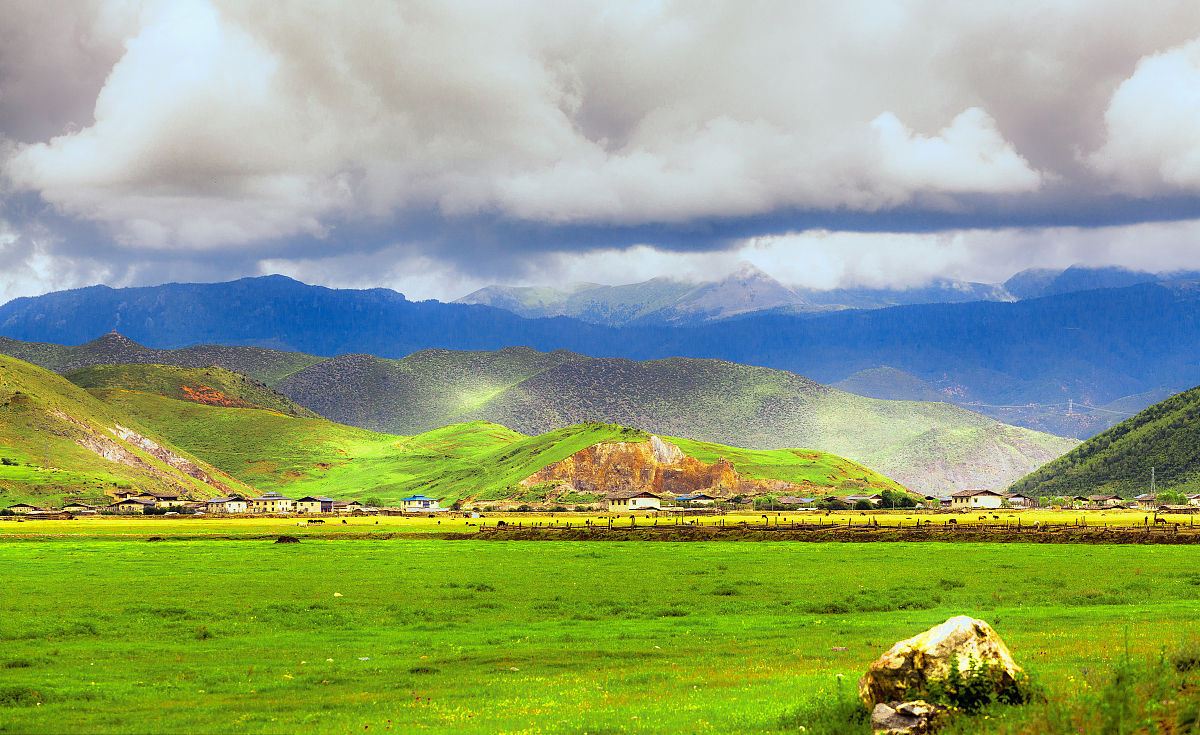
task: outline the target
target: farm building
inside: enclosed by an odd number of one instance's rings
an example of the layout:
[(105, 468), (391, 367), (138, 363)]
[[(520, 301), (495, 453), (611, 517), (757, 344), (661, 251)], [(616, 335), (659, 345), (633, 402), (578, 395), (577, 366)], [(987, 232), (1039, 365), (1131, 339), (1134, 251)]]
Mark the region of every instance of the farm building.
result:
[(1006, 499), (1004, 494), (990, 490), (967, 490), (951, 494), (951, 509), (999, 509)]
[(185, 502), (180, 493), (172, 491), (145, 491), (133, 496), (138, 499), (149, 500), (158, 508), (170, 508), (183, 506)]
[(83, 513), (91, 513), (96, 511), (95, 506), (79, 502), (69, 502), (63, 505), (62, 511), (68, 512), (76, 514)]
[(6, 508), (9, 512), (15, 515), (25, 515), (42, 510), (42, 509), (32, 505), (24, 503), (17, 503)]
[(1134, 501), (1138, 508), (1146, 510), (1155, 510), (1158, 506), (1157, 497), (1155, 494), (1146, 493), (1135, 496)]
[(1200, 506), (1200, 494), (1189, 494), (1185, 496), (1189, 505), (1194, 506)]
[(1037, 498), (1020, 493), (1007, 494), (1006, 499), (1011, 506), (1021, 508), (1035, 508), (1038, 504)]
[(127, 488), (123, 489), (117, 489), (107, 493), (117, 501), (132, 497), (137, 497), (143, 494), (142, 491)]
[(714, 496), (701, 492), (678, 496), (674, 499), (676, 503), (687, 503), (697, 505), (711, 505), (717, 502), (718, 498)]
[(402, 510), (406, 513), (437, 512), (447, 510), (444, 508), (440, 507), (438, 499), (419, 494), (411, 496), (401, 499)]
[(853, 506), (861, 501), (865, 501), (876, 507), (881, 506), (883, 500), (881, 494), (874, 494), (872, 495), (849, 495), (842, 499), (846, 504)]
[(248, 500), (239, 496), (232, 496), (230, 497), (221, 497), (208, 500), (205, 504), (207, 512), (218, 513), (245, 513), (248, 509)]
[(609, 494), (606, 498), (609, 511), (661, 510), (661, 501), (658, 496), (647, 491), (624, 491)]
[(351, 513), (362, 510), (364, 506), (361, 502), (354, 500), (350, 501), (335, 501), (333, 504), (333, 511), (336, 513)]
[(249, 513), (286, 513), (294, 511), (294, 500), (286, 497), (277, 492), (272, 491), (266, 493), (261, 497), (247, 500)]
[(124, 514), (145, 514), (147, 509), (156, 507), (156, 501), (147, 499), (130, 497), (116, 502), (107, 506), (107, 509), (113, 512)]
[(334, 506), (334, 499), (320, 496), (306, 496), (295, 501), (295, 511), (299, 513), (326, 513), (333, 512)]
[(1088, 503), (1097, 507), (1108, 508), (1120, 506), (1123, 501), (1120, 496), (1111, 494), (1101, 494), (1088, 496)]
[(792, 507), (810, 507), (815, 503), (817, 499), (812, 497), (782, 496), (776, 501), (778, 505)]

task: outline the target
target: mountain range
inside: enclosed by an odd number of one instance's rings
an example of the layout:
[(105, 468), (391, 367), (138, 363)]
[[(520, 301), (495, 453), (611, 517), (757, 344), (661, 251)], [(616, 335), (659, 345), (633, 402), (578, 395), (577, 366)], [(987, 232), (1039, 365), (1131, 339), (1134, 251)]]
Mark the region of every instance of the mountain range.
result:
[(1194, 388), (1160, 402), (1080, 445), (1062, 457), (1049, 463), (1013, 485), (1013, 490), (1033, 495), (1066, 497), (1112, 492), (1127, 497), (1150, 492), (1153, 477), (1157, 489), (1188, 493), (1200, 492), (1200, 388)]
[(455, 303), (489, 305), (529, 318), (567, 316), (592, 323), (616, 326), (631, 324), (665, 324), (686, 325), (762, 313), (804, 314), (856, 309), (876, 309), (904, 305), (982, 301), (1008, 302), (1096, 289), (1125, 287), (1145, 283), (1200, 278), (1200, 272), (1157, 274), (1118, 268), (1091, 268), (1076, 266), (1061, 270), (1031, 269), (1018, 273), (1003, 283), (992, 284), (940, 278), (926, 285), (908, 288), (841, 288), (825, 290), (787, 286), (755, 266), (744, 262), (734, 273), (719, 280), (699, 283), (665, 277), (630, 284), (613, 286), (590, 283), (570, 284), (562, 288), (490, 285), (458, 299)]
[[(941, 398), (1012, 424), (1077, 438), (1090, 437), (1167, 395), (1200, 384), (1200, 289), (1194, 281), (1158, 281), (1008, 301), (926, 304), (803, 315), (757, 312), (692, 326), (642, 323), (613, 327), (566, 317), (528, 319), (496, 307), (409, 301), (393, 290), (331, 290), (275, 276), (212, 284), (179, 284), (123, 289), (99, 286), (14, 300), (0, 307), (0, 335), (22, 340), (79, 345), (115, 328), (151, 348), (178, 348), (199, 345), (252, 345), (319, 356), (359, 353), (399, 359), (423, 349), (492, 350), (520, 344), (546, 353), (561, 349), (596, 357), (621, 357), (640, 360), (673, 357), (716, 358), (749, 365), (782, 369), (879, 398)], [(1025, 286), (1051, 290), (1110, 282), (1108, 272), (1075, 270)]]
[[(654, 438), (637, 429), (596, 423), (568, 426), (535, 437), (485, 422), (460, 423), (410, 437), (376, 433), (319, 418), (262, 384), (219, 367), (191, 368), (157, 365), (104, 365), (73, 371), (69, 380), (20, 360), (0, 355), (0, 508), (16, 502), (58, 503), (67, 498), (105, 504), (119, 490), (173, 492), (197, 499), (234, 493), (248, 496), (272, 489), (296, 497), (314, 493), (392, 503), (408, 493), (423, 492), (450, 502), (581, 504), (597, 502), (605, 492), (622, 489), (634, 479), (658, 492), (678, 493), (700, 490), (752, 496), (783, 492), (812, 494), (901, 491), (897, 483), (842, 457), (808, 450), (755, 451), (671, 437)], [(612, 481), (575, 471), (582, 463), (567, 461), (581, 454), (608, 457)]]
[(389, 434), (417, 434), (450, 424), (479, 421), (495, 423), (526, 434), (539, 434), (588, 421), (634, 426), (645, 431), (755, 449), (807, 447), (847, 457), (919, 491), (942, 494), (964, 488), (1001, 487), (1073, 447), (1073, 441), (1008, 425), (946, 403), (875, 400), (837, 390), (785, 371), (751, 367), (718, 360), (678, 358), (643, 362), (611, 358), (593, 358), (567, 351), (539, 352), (525, 347), (486, 352), (423, 350), (399, 360), (356, 354), (327, 359), (250, 347), (217, 348), (202, 346), (166, 351), (145, 348), (116, 333), (73, 347), (0, 340), (0, 351), (58, 370), (71, 371), (94, 365), (153, 363), (193, 368), (211, 364), (242, 372), (315, 413), (341, 423)]

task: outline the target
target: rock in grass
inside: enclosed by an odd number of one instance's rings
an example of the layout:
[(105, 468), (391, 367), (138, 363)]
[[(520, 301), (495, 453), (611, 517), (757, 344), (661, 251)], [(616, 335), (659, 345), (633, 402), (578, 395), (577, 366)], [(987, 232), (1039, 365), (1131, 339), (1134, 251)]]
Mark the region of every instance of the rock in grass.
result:
[(287, 543), (299, 543), (299, 538), (293, 536), (285, 535), (280, 535), (274, 543), (278, 544)]
[(922, 700), (891, 705), (881, 703), (877, 704), (872, 713), (872, 731), (878, 735), (922, 735), (933, 732), (940, 724), (946, 713), (946, 708), (928, 703)]
[(1017, 692), (1023, 672), (1013, 659), (1006, 645), (987, 622), (966, 616), (959, 616), (914, 637), (898, 643), (871, 665), (859, 683), (859, 695), (869, 710), (881, 703), (905, 702), (926, 693), (930, 686), (946, 681), (953, 665), (964, 676), (969, 677), (973, 668), (986, 671), (996, 694), (1002, 697), (1008, 691)]

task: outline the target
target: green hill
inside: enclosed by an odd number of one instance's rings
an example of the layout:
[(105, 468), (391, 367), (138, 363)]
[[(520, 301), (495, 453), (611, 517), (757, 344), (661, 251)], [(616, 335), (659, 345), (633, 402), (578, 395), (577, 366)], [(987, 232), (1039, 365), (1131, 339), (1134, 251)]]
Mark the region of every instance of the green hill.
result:
[(199, 458), (171, 444), (169, 438), (116, 407), (104, 403), (62, 377), (25, 362), (0, 355), (0, 508), (17, 502), (56, 503), (65, 498), (81, 498), (99, 503), (112, 501), (105, 495), (117, 489), (177, 491), (200, 499), (228, 492), (251, 492), (248, 487)]
[(1007, 425), (947, 403), (875, 400), (824, 386), (788, 372), (705, 359), (670, 359), (644, 362), (591, 358), (565, 352), (541, 353), (522, 347), (490, 352), (421, 351), (398, 361), (358, 355), (334, 358), (294, 373), (277, 386), (282, 392), (326, 417), (383, 431), (410, 433), (453, 422), (486, 419), (531, 435), (580, 422), (599, 421), (635, 426), (650, 432), (757, 449), (808, 446), (852, 459), (922, 492), (946, 493), (963, 488), (999, 488), (1074, 447), (1075, 441)]
[(191, 368), (146, 364), (136, 365), (102, 365), (68, 373), (67, 379), (85, 389), (104, 390), (135, 390), (208, 405), (245, 408), (260, 408), (299, 417), (317, 418), (316, 414), (261, 383), (236, 372), (217, 367)]
[[(612, 424), (590, 423), (569, 426), (531, 437), (499, 425), (480, 421), (452, 425), (411, 436), (378, 433), (320, 419), (295, 416), (272, 410), (197, 403), (175, 393), (178, 370), (164, 366), (124, 367), (75, 373), (74, 378), (93, 383), (92, 394), (117, 410), (134, 417), (178, 445), (260, 490), (277, 490), (290, 495), (321, 494), (351, 498), (377, 498), (389, 503), (415, 491), (452, 501), (457, 499), (539, 501), (545, 498), (546, 489), (520, 487), (519, 483), (543, 468), (594, 445), (610, 442), (644, 442), (650, 437), (642, 431)], [(682, 439), (670, 439), (687, 454), (709, 464), (724, 456), (745, 477), (805, 483), (820, 493), (862, 488), (874, 491), (900, 488), (896, 483), (842, 457), (806, 450), (753, 451)], [(557, 502), (576, 503), (595, 501), (598, 495), (557, 496)], [(121, 380), (95, 381), (96, 373), (120, 376)], [(139, 377), (148, 390), (133, 390)]]
[(1195, 388), (1162, 401), (1082, 444), (1064, 456), (1051, 462), (1012, 485), (1013, 490), (1039, 496), (1068, 496), (1078, 494), (1116, 493), (1128, 498), (1149, 491), (1152, 468), (1159, 489), (1186, 492), (1200, 492), (1200, 388)]
[(495, 351), (424, 350), (399, 360), (349, 354), (331, 359), (250, 347), (190, 347), (177, 350), (150, 350), (113, 333), (76, 348), (0, 340), (0, 352), (18, 353), (58, 371), (122, 361), (196, 367), (216, 365), (242, 373), (271, 386), (301, 406), (339, 422), (384, 433), (409, 435), (456, 423), (487, 420), (532, 435), (584, 422), (616, 423), (657, 433), (755, 449), (810, 447), (852, 459), (923, 493), (945, 493), (968, 488), (1001, 488), (1076, 446), (1076, 441), (1008, 425), (948, 403), (873, 399), (825, 386), (789, 372), (707, 359), (632, 360), (592, 358), (565, 351), (541, 352), (519, 346)]
[(271, 385), (293, 373), (320, 362), (325, 359), (306, 354), (253, 347), (202, 345), (172, 350), (161, 350), (144, 347), (117, 333), (110, 333), (84, 344), (73, 346), (27, 342), (0, 337), (0, 352), (63, 374), (99, 365), (138, 364), (161, 364), (182, 367), (197, 367), (220, 366)]

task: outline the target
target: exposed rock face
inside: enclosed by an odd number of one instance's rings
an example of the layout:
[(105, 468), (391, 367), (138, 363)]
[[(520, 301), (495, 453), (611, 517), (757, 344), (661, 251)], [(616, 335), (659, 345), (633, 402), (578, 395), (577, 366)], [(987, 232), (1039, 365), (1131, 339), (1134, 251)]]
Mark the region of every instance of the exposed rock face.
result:
[(166, 449), (152, 440), (130, 429), (117, 425), (114, 429), (114, 433), (121, 439), (139, 448), (172, 467), (202, 482), (222, 491), (230, 490), (225, 485), (218, 481), (190, 460)]
[(923, 735), (933, 732), (944, 714), (944, 708), (930, 704), (922, 700), (897, 704), (893, 706), (882, 703), (877, 704), (872, 713), (872, 730), (877, 735)]
[(860, 698), (869, 709), (881, 703), (905, 702), (915, 693), (925, 690), (930, 682), (945, 680), (953, 664), (965, 673), (975, 661), (984, 664), (996, 678), (997, 693), (1018, 685), (1018, 678), (1022, 673), (1002, 640), (986, 622), (960, 615), (915, 637), (900, 642), (871, 665), (859, 683)]
[(710, 465), (684, 454), (679, 447), (653, 435), (648, 442), (610, 442), (593, 445), (543, 469), (522, 481), (522, 485), (528, 486), (546, 483), (558, 483), (583, 493), (607, 493), (629, 491), (646, 491), (657, 494), (674, 495), (702, 492), (718, 497), (730, 497), (741, 494), (751, 495), (792, 490), (798, 486), (786, 482), (743, 478), (739, 475), (729, 461), (723, 458)]

